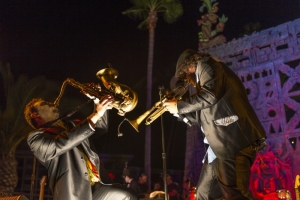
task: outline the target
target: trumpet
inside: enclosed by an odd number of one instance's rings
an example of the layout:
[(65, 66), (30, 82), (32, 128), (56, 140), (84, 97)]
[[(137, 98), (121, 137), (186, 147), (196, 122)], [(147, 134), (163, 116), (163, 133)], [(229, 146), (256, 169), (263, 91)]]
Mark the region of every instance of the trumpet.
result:
[(134, 129), (138, 132), (138, 127), (144, 119), (146, 119), (145, 122), (146, 125), (149, 125), (165, 112), (165, 107), (164, 109), (163, 103), (168, 100), (174, 99), (180, 100), (187, 90), (187, 88), (190, 84), (194, 84), (189, 79), (185, 79), (184, 81), (184, 85), (182, 86), (178, 86), (169, 92), (164, 95), (161, 100), (155, 103), (152, 107), (137, 118), (134, 120), (129, 120), (125, 118), (124, 120), (128, 121)]
[(99, 88), (96, 84), (92, 83), (81, 83), (70, 78), (66, 79), (63, 83), (58, 98), (54, 101), (54, 105), (57, 106), (59, 105), (59, 102), (64, 92), (66, 85), (68, 84), (76, 88), (80, 89), (81, 92), (90, 96), (94, 98), (98, 98), (99, 99), (103, 96), (108, 94), (114, 97), (114, 101), (112, 103), (112, 107), (117, 109), (120, 116), (124, 116), (126, 112), (133, 110), (137, 104), (138, 100), (138, 97), (135, 91), (134, 91), (127, 86), (119, 83), (115, 80), (118, 76), (118, 71), (110, 67), (109, 68), (105, 68), (97, 72), (96, 76), (101, 80), (106, 89)]

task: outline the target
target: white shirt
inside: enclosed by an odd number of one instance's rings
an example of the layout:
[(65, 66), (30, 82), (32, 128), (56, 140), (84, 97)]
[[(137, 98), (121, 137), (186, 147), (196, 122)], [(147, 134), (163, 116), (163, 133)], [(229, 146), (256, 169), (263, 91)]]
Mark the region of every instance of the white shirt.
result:
[[(207, 150), (206, 154), (203, 159), (202, 162), (203, 163), (205, 162), (205, 158), (207, 154), (208, 159), (208, 163), (211, 163), (216, 157), (216, 156), (210, 146), (209, 146)], [(197, 66), (195, 74), (196, 75), (196, 79), (197, 83), (199, 82), (198, 71), (199, 66), (198, 68)], [(204, 139), (204, 143), (209, 145), (209, 143), (206, 137)], [(204, 134), (204, 131), (202, 127), (201, 126), (201, 130)], [(198, 61), (198, 65), (200, 64)]]
[[(210, 146), (209, 146), (207, 150), (206, 155), (205, 155), (206, 157), (207, 154), (208, 163), (211, 163), (215, 158), (216, 160), (216, 156)], [(204, 143), (209, 144), (205, 136), (204, 141)], [(202, 163), (206, 162), (205, 161), (205, 157), (204, 156), (204, 160), (203, 158)], [(202, 127), (201, 128), (202, 130)]]

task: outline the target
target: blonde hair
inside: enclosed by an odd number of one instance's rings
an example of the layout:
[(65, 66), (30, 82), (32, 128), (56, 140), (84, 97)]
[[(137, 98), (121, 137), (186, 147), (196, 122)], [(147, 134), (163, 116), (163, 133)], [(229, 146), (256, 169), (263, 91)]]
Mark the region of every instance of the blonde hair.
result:
[(37, 126), (36, 122), (31, 116), (32, 113), (37, 112), (37, 111), (34, 106), (35, 103), (39, 101), (45, 101), (41, 98), (33, 98), (26, 106), (24, 110), (24, 116), (29, 125), (34, 128), (38, 128), (35, 126)]

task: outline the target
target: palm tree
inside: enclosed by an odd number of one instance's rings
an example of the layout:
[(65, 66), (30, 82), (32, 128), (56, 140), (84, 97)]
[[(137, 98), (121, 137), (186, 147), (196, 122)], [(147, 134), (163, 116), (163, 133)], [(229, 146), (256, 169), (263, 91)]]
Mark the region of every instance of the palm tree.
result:
[(0, 193), (5, 196), (11, 196), (13, 193), (18, 181), (17, 168), (17, 162), (15, 156), (16, 149), (21, 142), (26, 138), (31, 129), (25, 120), (23, 113), (25, 106), (32, 98), (37, 97), (46, 98), (55, 91), (59, 91), (59, 87), (56, 82), (47, 80), (46, 78), (41, 76), (29, 79), (24, 75), (20, 76), (16, 81), (11, 73), (9, 64), (3, 65), (0, 61), (0, 73), (2, 77), (4, 94), (0, 94), (2, 99), (1, 103), (6, 104), (1, 106), (0, 113), (0, 189)]
[[(181, 3), (177, 0), (131, 0), (133, 7), (121, 13), (133, 18), (142, 19), (143, 21), (139, 24), (138, 28), (142, 29), (146, 28), (149, 30), (149, 34), (147, 71), (147, 96), (146, 109), (150, 109), (152, 102), (151, 103), (152, 98), (152, 79), (154, 47), (154, 35), (157, 22), (158, 18), (158, 14), (162, 14), (164, 19), (168, 23), (174, 23), (178, 17), (182, 15), (183, 11)], [(151, 171), (151, 127), (147, 125), (145, 135), (146, 133), (145, 140), (145, 170), (147, 174), (149, 174), (148, 184), (151, 185), (151, 175), (150, 177)]]

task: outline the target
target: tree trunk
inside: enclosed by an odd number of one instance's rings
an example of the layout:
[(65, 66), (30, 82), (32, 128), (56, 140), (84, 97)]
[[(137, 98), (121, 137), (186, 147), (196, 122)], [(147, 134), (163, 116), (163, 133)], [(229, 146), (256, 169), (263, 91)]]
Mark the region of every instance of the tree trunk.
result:
[[(149, 31), (149, 44), (148, 55), (147, 74), (147, 97), (146, 108), (147, 110), (150, 109), (152, 102), (152, 80), (153, 62), (154, 42), (154, 28), (150, 28)], [(147, 183), (151, 189), (151, 126), (149, 125), (150, 126), (146, 126), (145, 139), (145, 171), (148, 175)]]
[(14, 153), (10, 153), (12, 154), (5, 155), (1, 154), (0, 157), (0, 196), (12, 196), (15, 188), (17, 185), (18, 181), (17, 168), (17, 164), (18, 164)]

